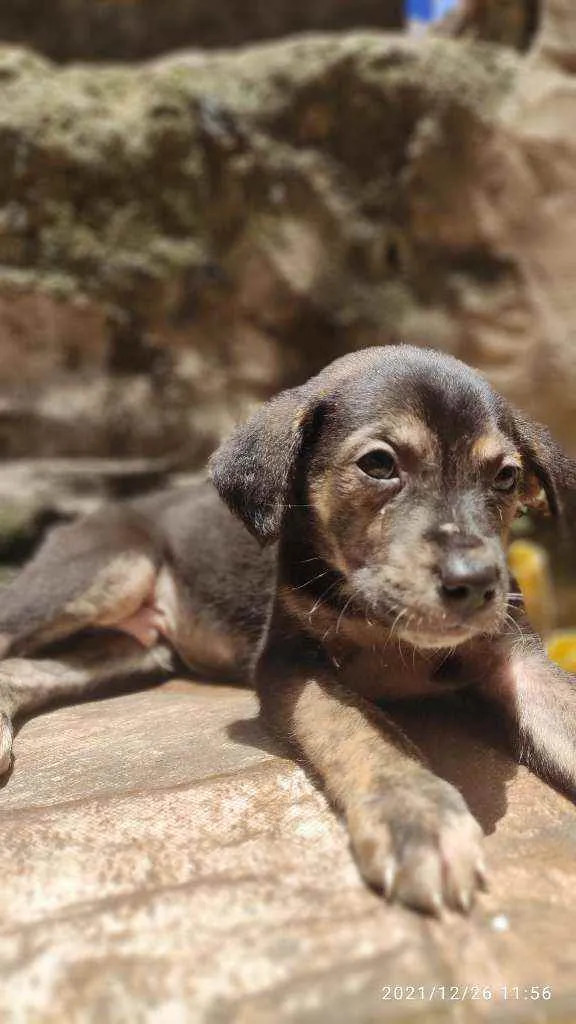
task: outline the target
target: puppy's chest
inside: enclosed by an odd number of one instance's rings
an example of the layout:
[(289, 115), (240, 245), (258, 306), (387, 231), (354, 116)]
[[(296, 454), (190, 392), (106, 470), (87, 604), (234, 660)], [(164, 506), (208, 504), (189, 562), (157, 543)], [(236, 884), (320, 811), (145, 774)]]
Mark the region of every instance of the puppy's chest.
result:
[(360, 648), (355, 650), (332, 648), (329, 652), (334, 667), (338, 674), (339, 681), (349, 689), (372, 701), (407, 699), (444, 693), (459, 687), (464, 683), (456, 665), (452, 665), (444, 655), (434, 652), (423, 654), (411, 648), (391, 643), (381, 647)]

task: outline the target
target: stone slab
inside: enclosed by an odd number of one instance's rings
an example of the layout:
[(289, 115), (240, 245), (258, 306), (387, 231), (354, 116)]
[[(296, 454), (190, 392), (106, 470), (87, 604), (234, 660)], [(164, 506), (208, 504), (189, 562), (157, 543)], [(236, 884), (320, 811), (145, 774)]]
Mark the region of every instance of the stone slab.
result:
[[(350, 856), (344, 830), (300, 768), (276, 753), (255, 719), (255, 698), (249, 691), (177, 681), (159, 689), (110, 697), (56, 710), (25, 723), (17, 737), (15, 769), (0, 794), (0, 844), (5, 862), (0, 882), (0, 1020), (10, 1022), (118, 1022), (275, 1021), (573, 1021), (576, 1017), (576, 816), (572, 804), (508, 760), (490, 723), (462, 708), (424, 704), (399, 716), (439, 770), (459, 785), (485, 829), (492, 884), (466, 920), (451, 914), (436, 922), (383, 903), (361, 884)], [(414, 986), (414, 999), (383, 999), (384, 986)], [(531, 986), (551, 986), (552, 999), (531, 1001)]]

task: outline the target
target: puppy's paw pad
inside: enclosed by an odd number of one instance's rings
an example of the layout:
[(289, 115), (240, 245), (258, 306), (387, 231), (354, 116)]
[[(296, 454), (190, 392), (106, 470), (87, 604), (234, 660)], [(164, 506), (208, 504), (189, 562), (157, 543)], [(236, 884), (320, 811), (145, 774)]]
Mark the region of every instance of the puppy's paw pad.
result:
[(12, 760), (13, 729), (10, 718), (5, 713), (0, 713), (0, 775), (4, 774), (11, 768)]

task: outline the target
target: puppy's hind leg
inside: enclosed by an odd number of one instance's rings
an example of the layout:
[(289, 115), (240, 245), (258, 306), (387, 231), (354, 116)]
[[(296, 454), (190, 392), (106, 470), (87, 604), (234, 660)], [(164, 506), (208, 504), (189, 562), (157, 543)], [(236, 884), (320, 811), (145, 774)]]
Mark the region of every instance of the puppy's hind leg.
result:
[(150, 605), (161, 556), (148, 524), (132, 510), (120, 506), (110, 508), (52, 531), (36, 555), (11, 584), (0, 591), (0, 658), (16, 655), (29, 655), (46, 645), (89, 627), (109, 627), (126, 622), (126, 630), (147, 645), (155, 639), (151, 626)]
[(172, 655), (168, 647), (160, 643), (147, 649), (133, 637), (110, 631), (90, 634), (82, 634), (52, 648), (52, 652), (36, 659), (11, 657), (0, 662), (0, 773), (8, 771), (11, 761), (14, 717), (50, 702), (64, 698), (83, 696), (93, 688), (117, 677), (128, 677), (156, 672), (163, 676), (171, 669)]

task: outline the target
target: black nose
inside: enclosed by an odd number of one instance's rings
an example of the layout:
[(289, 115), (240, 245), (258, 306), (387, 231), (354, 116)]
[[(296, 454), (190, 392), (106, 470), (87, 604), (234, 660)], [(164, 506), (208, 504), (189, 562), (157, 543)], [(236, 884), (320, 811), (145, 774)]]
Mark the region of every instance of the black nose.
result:
[(487, 552), (484, 556), (480, 553), (466, 556), (464, 552), (449, 554), (440, 570), (441, 585), (440, 590), (442, 598), (456, 610), (464, 612), (476, 611), (492, 602), (496, 595), (496, 587), (499, 577), (499, 569)]

